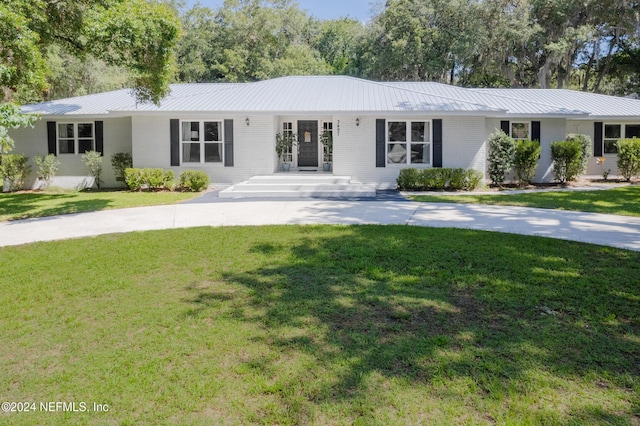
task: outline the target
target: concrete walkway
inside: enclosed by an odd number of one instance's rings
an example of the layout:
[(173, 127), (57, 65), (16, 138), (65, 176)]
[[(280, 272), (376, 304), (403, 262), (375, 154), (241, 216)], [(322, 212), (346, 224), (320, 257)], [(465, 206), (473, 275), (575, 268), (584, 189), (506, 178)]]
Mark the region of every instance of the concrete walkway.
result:
[(221, 201), (212, 193), (185, 204), (103, 211), (6, 222), (0, 223), (0, 246), (9, 246), (41, 241), (47, 241), (125, 232), (206, 226), (252, 226), (278, 224), (399, 224), (416, 226), (447, 227), (483, 230), (565, 239), (640, 251), (640, 218), (612, 215), (517, 207), (412, 202), (397, 196), (378, 199), (374, 201), (305, 199), (287, 200), (245, 200)]

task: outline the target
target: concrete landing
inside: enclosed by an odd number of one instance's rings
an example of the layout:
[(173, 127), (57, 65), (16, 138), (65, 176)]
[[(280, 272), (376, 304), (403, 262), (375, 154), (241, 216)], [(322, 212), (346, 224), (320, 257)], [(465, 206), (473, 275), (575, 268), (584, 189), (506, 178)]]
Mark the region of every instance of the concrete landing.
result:
[(337, 176), (325, 174), (313, 175), (307, 175), (283, 173), (265, 176), (256, 176), (244, 182), (232, 186), (219, 192), (219, 198), (314, 198), (376, 198), (376, 191), (374, 186), (351, 181), (350, 176)]

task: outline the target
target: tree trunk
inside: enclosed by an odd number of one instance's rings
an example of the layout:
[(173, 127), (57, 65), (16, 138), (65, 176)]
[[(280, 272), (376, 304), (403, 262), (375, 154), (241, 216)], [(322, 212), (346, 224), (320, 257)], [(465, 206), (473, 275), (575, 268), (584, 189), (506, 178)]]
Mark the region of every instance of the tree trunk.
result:
[(618, 38), (617, 35), (614, 35), (610, 43), (608, 53), (606, 59), (605, 66), (601, 68), (593, 90), (593, 91), (598, 94), (600, 85), (604, 77), (608, 72), (610, 67), (611, 61), (611, 56), (614, 48), (617, 43)]

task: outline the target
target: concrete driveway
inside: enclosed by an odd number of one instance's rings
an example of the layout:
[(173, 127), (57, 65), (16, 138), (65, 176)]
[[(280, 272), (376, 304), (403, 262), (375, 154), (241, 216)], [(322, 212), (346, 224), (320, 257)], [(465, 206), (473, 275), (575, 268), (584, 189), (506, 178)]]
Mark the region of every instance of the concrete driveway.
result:
[(401, 198), (370, 201), (356, 200), (325, 200), (319, 199), (273, 200), (257, 199), (207, 202), (207, 197), (189, 203), (164, 206), (134, 208), (65, 215), (0, 223), (0, 246), (9, 246), (29, 243), (125, 232), (206, 226), (251, 226), (285, 224), (397, 224), (413, 226), (445, 227), (484, 230), (571, 240), (640, 251), (640, 218), (623, 216), (532, 208), (459, 204), (427, 203), (412, 202)]

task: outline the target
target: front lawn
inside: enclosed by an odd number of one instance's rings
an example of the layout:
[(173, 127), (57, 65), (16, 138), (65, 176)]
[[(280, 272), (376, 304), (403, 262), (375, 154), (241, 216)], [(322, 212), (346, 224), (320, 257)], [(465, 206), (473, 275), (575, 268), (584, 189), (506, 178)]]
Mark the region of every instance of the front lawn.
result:
[(100, 210), (157, 205), (172, 204), (191, 199), (202, 194), (187, 192), (140, 192), (118, 191), (64, 191), (8, 193), (0, 193), (0, 221), (14, 220), (63, 214), (86, 212)]
[[(638, 424), (640, 420), (640, 253), (565, 241), (477, 231), (394, 226), (275, 226), (255, 228), (198, 228), (127, 234), (0, 248), (3, 270), (0, 282), (0, 401), (85, 403), (88, 411), (26, 412), (0, 413), (0, 423), (19, 425), (62, 424), (568, 424)], [(93, 403), (108, 405), (108, 412), (93, 412)]]
[(636, 185), (604, 190), (586, 191), (570, 191), (538, 192), (511, 194), (507, 191), (492, 195), (475, 195), (471, 193), (462, 195), (442, 195), (445, 193), (433, 193), (422, 195), (416, 195), (409, 197), (415, 201), (426, 202), (469, 203), (481, 204), (535, 207), (601, 213), (634, 216), (640, 216), (640, 185)]

